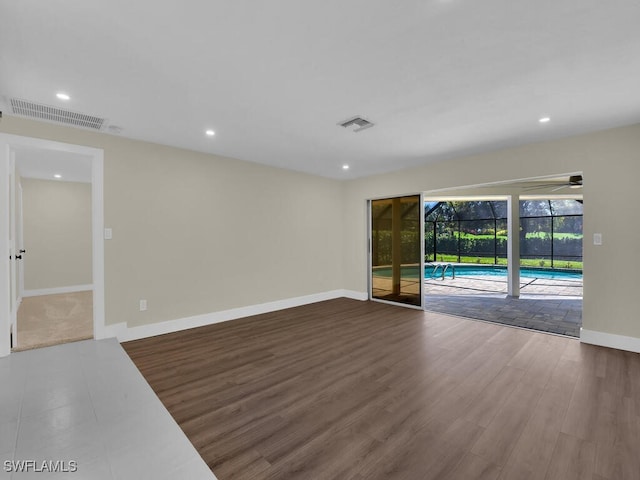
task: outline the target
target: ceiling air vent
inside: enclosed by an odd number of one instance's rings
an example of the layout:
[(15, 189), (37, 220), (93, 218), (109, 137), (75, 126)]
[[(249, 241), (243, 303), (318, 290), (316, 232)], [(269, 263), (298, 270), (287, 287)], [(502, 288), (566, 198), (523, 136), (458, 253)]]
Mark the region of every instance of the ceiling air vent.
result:
[(375, 125), (362, 117), (354, 117), (343, 122), (338, 123), (338, 125), (347, 128), (351, 128), (354, 132), (358, 132), (371, 127)]
[(106, 122), (105, 119), (81, 113), (71, 111), (52, 106), (41, 104), (19, 99), (12, 98), (11, 101), (12, 112), (17, 115), (42, 120), (73, 126), (96, 130), (100, 130)]

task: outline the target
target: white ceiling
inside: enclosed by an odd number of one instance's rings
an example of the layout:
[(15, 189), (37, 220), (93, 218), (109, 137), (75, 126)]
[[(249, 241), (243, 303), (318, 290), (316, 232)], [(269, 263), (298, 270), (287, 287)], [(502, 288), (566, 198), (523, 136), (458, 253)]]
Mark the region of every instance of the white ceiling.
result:
[[(21, 176), (25, 178), (32, 178), (56, 181), (66, 181), (90, 183), (92, 180), (92, 157), (74, 153), (43, 149), (20, 147), (15, 147), (16, 167)], [(53, 177), (60, 174), (60, 178)]]
[[(541, 0), (526, 3), (509, 0), (340, 0), (309, 1), (297, 0), (221, 0), (170, 2), (114, 0), (107, 2), (68, 0), (53, 2), (0, 0), (0, 96), (20, 98), (106, 118), (109, 125), (123, 127), (120, 135), (337, 178), (354, 178), (492, 149), (640, 122), (640, 3), (636, 0)], [(376, 125), (356, 134), (335, 124), (359, 114)], [(63, 103), (54, 96), (59, 90), (69, 93), (71, 100)], [(209, 127), (217, 132), (211, 139), (203, 134)], [(550, 123), (538, 124), (541, 116), (551, 116)]]

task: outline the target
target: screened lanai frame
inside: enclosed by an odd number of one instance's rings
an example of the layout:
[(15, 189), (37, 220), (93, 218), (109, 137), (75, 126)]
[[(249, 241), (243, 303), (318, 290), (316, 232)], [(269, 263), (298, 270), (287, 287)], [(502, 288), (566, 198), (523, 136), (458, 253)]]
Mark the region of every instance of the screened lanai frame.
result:
[[(437, 254), (455, 255), (459, 264), (463, 256), (476, 256), (486, 258), (494, 257), (494, 264), (499, 264), (498, 259), (503, 258), (506, 264), (506, 242), (503, 249), (499, 247), (498, 236), (498, 231), (507, 229), (507, 213), (506, 200), (472, 200), (468, 201), (425, 201), (425, 261), (437, 261)], [(464, 223), (466, 231), (480, 231), (493, 229), (492, 251), (474, 251), (466, 250), (463, 255), (461, 231)], [(449, 243), (454, 244), (456, 248), (438, 248), (438, 239), (442, 240), (447, 233), (450, 239)], [(462, 204), (473, 205), (477, 208), (473, 211), (463, 212), (461, 208), (455, 209)], [(439, 218), (440, 212), (448, 215)], [(435, 213), (436, 219), (431, 218)], [(428, 256), (432, 254), (432, 259)]]
[[(551, 200), (528, 199), (520, 202), (520, 259), (536, 259), (540, 258), (550, 260), (550, 268), (570, 268), (570, 262), (582, 262), (583, 258), (582, 248), (583, 234), (583, 207), (582, 200), (575, 199)], [(546, 250), (546, 256), (544, 251), (536, 253), (533, 248), (534, 239), (525, 239), (528, 231), (541, 231), (540, 223), (548, 223), (548, 233), (543, 239), (538, 239)], [(561, 238), (560, 234), (565, 235), (571, 229), (574, 236), (579, 232), (580, 238), (567, 239)], [(562, 226), (567, 223), (573, 225), (573, 229)], [(535, 225), (537, 222), (538, 226), (527, 228), (528, 224)], [(545, 267), (541, 260), (539, 267)]]
[[(452, 255), (458, 263), (463, 263), (463, 257), (470, 259), (475, 258), (477, 263), (507, 264), (507, 205), (506, 200), (429, 200), (425, 201), (425, 261), (444, 261), (443, 256), (438, 260), (438, 255), (446, 256), (450, 260)], [(582, 262), (582, 201), (574, 198), (526, 198), (520, 200), (520, 259), (539, 259), (539, 267), (547, 267), (549, 262), (551, 268), (566, 268), (573, 265), (568, 262)], [(566, 233), (572, 224), (574, 233)], [(528, 238), (527, 233), (532, 233), (534, 237)]]

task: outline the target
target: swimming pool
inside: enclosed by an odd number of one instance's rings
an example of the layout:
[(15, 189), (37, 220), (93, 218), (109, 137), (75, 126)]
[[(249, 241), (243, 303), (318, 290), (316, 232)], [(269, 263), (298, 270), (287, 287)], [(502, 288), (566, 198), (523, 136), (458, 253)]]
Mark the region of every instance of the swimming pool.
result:
[[(582, 271), (578, 270), (542, 268), (521, 267), (520, 272), (521, 278), (537, 278), (552, 279), (573, 280), (582, 281), (583, 278)], [(507, 277), (507, 266), (481, 265), (452, 265), (455, 269), (455, 276), (484, 276)], [(442, 278), (442, 265), (434, 272), (435, 264), (425, 264), (424, 278)], [(418, 278), (419, 270), (419, 266), (404, 266), (402, 269), (402, 276), (406, 278)], [(391, 267), (374, 267), (374, 275), (381, 277), (391, 277)], [(445, 278), (451, 278), (453, 274), (453, 270), (450, 265), (445, 273)]]

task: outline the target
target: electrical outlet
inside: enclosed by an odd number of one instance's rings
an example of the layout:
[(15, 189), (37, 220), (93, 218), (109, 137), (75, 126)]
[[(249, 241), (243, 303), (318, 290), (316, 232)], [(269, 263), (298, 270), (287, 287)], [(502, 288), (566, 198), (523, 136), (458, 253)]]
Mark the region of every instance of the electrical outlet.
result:
[(146, 311), (147, 309), (147, 300), (145, 299), (141, 299), (139, 302), (139, 307), (140, 311)]
[(600, 233), (594, 233), (593, 236), (593, 244), (596, 245), (602, 245), (602, 234)]

